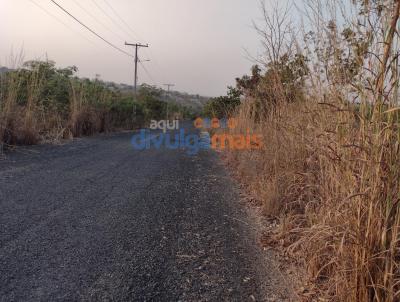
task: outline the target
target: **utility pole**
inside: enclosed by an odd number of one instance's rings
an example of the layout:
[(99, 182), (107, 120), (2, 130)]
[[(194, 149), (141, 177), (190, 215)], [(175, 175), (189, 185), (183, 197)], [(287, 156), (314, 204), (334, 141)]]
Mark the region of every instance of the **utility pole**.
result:
[(130, 46), (136, 47), (135, 48), (135, 72), (134, 89), (135, 97), (137, 97), (137, 83), (138, 75), (137, 77), (138, 71), (137, 65), (139, 61), (138, 56), (138, 48), (143, 47), (149, 47), (149, 45), (148, 44), (144, 45), (139, 43), (133, 43), (135, 44), (125, 42), (125, 45)]
[[(170, 89), (170, 88), (176, 86), (173, 84), (164, 84), (162, 85), (167, 86), (167, 94), (169, 97)], [(167, 110), (166, 114), (167, 116), (167, 120), (169, 120), (169, 114), (168, 110), (169, 112), (168, 100), (166, 99), (167, 106)]]

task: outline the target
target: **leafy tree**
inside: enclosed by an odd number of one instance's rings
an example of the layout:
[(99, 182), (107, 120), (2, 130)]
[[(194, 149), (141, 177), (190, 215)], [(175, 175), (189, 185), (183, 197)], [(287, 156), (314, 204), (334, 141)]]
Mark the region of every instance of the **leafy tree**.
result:
[(155, 119), (160, 119), (165, 118), (166, 114), (167, 103), (162, 101), (162, 90), (158, 88), (145, 84), (140, 87), (138, 97), (138, 102), (143, 106), (144, 116), (146, 120)]
[(251, 76), (246, 75), (241, 78), (237, 78), (237, 89), (246, 97), (246, 101), (251, 103), (252, 109), (252, 116), (256, 120), (270, 111), (274, 109), (279, 102), (285, 102), (290, 103), (304, 98), (303, 92), (306, 78), (309, 72), (307, 65), (307, 58), (299, 53), (292, 56), (285, 54), (275, 61), (267, 64), (264, 75), (258, 65), (253, 66), (251, 72)]
[(216, 117), (221, 118), (226, 117), (231, 115), (234, 111), (241, 103), (241, 97), (242, 93), (239, 89), (229, 86), (228, 91), (226, 96), (222, 96), (210, 99), (206, 104), (204, 108), (204, 115), (211, 117)]

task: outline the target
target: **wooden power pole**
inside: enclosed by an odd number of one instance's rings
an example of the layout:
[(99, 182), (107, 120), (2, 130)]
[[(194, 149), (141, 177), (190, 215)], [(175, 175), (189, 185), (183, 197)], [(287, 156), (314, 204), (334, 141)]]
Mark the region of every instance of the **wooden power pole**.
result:
[(137, 65), (139, 61), (138, 56), (138, 48), (143, 47), (149, 47), (149, 45), (148, 44), (144, 45), (139, 43), (133, 43), (135, 44), (125, 42), (125, 45), (130, 46), (136, 47), (135, 48), (135, 74), (134, 85), (134, 89), (135, 97), (137, 97), (137, 83), (138, 75), (137, 77), (138, 71)]

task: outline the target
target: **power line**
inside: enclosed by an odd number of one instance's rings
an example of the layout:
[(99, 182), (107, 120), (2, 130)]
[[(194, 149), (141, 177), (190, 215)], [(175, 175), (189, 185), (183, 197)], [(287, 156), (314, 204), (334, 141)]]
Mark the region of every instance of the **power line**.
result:
[[(108, 0), (103, 0), (104, 3), (112, 10), (114, 14), (126, 27), (134, 35), (143, 40), (143, 38), (134, 30), (132, 28), (121, 16), (117, 11), (110, 3)], [(152, 50), (148, 48), (144, 50), (152, 59), (152, 63), (153, 61), (155, 64), (155, 66), (160, 73), (161, 73), (161, 68), (159, 63), (153, 52), (151, 51)], [(117, 23), (112, 20), (115, 25)], [(108, 17), (111, 19), (111, 18), (109, 15)], [(95, 1), (93, 0), (92, 0), (93, 2)], [(96, 3), (95, 4), (98, 6)]]
[(154, 85), (158, 82), (156, 81), (155, 81), (153, 77), (147, 69), (142, 62), (143, 61), (139, 61), (140, 64), (149, 78), (153, 83)]
[(119, 23), (115, 21), (113, 17), (109, 16), (111, 15), (107, 13), (107, 11), (102, 8), (99, 4), (94, 1), (96, 0), (92, 0), (92, 1), (95, 5), (107, 18), (111, 20), (112, 23), (118, 27), (123, 31), (129, 36), (132, 38), (134, 38), (131, 34), (122, 27)]
[(157, 61), (157, 58), (151, 50), (152, 49), (146, 49), (145, 52), (148, 52), (147, 56), (151, 57), (152, 61), (153, 62), (154, 62), (153, 66), (155, 66), (159, 74), (162, 74), (161, 68), (161, 64), (160, 66), (158, 59)]
[(34, 1), (33, 0), (29, 0), (29, 1), (47, 14), (63, 25), (76, 34), (77, 34), (80, 36), (92, 45), (97, 46), (94, 42), (90, 40), (78, 31), (72, 28), (67, 24), (61, 20), (56, 16), (40, 5)]
[(57, 6), (63, 11), (77, 22), (82, 26), (88, 30), (93, 34), (113, 48), (122, 53), (130, 57), (134, 57), (133, 56), (113, 44), (98, 34), (93, 30), (86, 25), (74, 16), (63, 7), (54, 0), (51, 0), (51, 2)]
[(114, 31), (109, 28), (106, 24), (101, 21), (92, 13), (83, 6), (82, 5), (79, 1), (75, 0), (72, 1), (79, 7), (88, 15), (99, 24), (104, 28), (116, 36), (122, 41), (126, 40), (120, 35)]
[[(117, 11), (110, 3), (108, 0), (103, 0), (104, 3), (112, 10), (114, 14), (126, 27), (134, 35), (143, 40), (143, 38), (134, 30), (132, 28), (121, 16)], [(144, 50), (146, 53), (148, 50), (149, 55), (153, 58), (152, 59), (155, 63), (155, 65), (159, 71), (161, 70), (160, 65), (158, 62), (158, 61), (154, 55), (154, 53), (149, 48)], [(93, 1), (95, 0), (91, 0)]]
[[(100, 39), (118, 51), (130, 57), (135, 57), (121, 49), (101, 36), (73, 15), (67, 10), (54, 0), (51, 0), (51, 2), (61, 9), (65, 13), (72, 18), (82, 26), (93, 34)], [(28, 0), (30, 1), (49, 15), (54, 18), (68, 28), (81, 36), (90, 43), (96, 45), (80, 33), (74, 30), (65, 23), (52, 14), (47, 10), (32, 0)], [(150, 60), (140, 60), (137, 56), (137, 61), (142, 67), (145, 72), (154, 85), (156, 82), (151, 74), (148, 70), (142, 63)], [(148, 45), (135, 44), (134, 46), (141, 47), (148, 47)], [(74, 0), (86, 13), (91, 14)], [(137, 82), (137, 66), (136, 69), (136, 80)], [(129, 45), (131, 44), (126, 44)]]
[(113, 12), (117, 17), (132, 33), (133, 34), (139, 38), (142, 39), (138, 33), (134, 31), (131, 27), (120, 15), (107, 0), (103, 0), (103, 1)]
[[(93, 34), (97, 37), (102, 40), (110, 46), (122, 53), (130, 57), (135, 57), (121, 49), (102, 37), (89, 27), (82, 22), (54, 0), (51, 0), (51, 2), (61, 9), (65, 13), (72, 18), (82, 26)], [(79, 32), (73, 29), (64, 22), (51, 13), (33, 0), (29, 0), (29, 1), (49, 15), (68, 28), (72, 31), (79, 35), (90, 43), (96, 46), (96, 44), (88, 39)], [(136, 54), (137, 61), (142, 67), (145, 72), (154, 85), (156, 82), (151, 74), (144, 65), (143, 62), (147, 62), (151, 60), (140, 60)], [(75, 3), (87, 13), (93, 17), (87, 10), (74, 0)], [(133, 46), (140, 47), (148, 47), (148, 45), (133, 44)], [(135, 66), (136, 71), (135, 79), (137, 82), (137, 66)], [(132, 45), (132, 44), (125, 43), (128, 45)]]

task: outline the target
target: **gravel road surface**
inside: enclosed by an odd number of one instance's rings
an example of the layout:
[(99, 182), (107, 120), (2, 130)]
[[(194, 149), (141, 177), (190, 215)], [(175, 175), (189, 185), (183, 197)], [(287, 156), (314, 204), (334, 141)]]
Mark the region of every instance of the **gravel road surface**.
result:
[(140, 151), (134, 150), (130, 144), (132, 133), (122, 133), (81, 139), (55, 146), (44, 145), (31, 147), (20, 147), (0, 161), (0, 301), (261, 301), (265, 300), (264, 284), (265, 280), (254, 232), (249, 224), (245, 208), (239, 200), (237, 189), (213, 151), (202, 151), (196, 155), (188, 155), (185, 150), (152, 149)]

